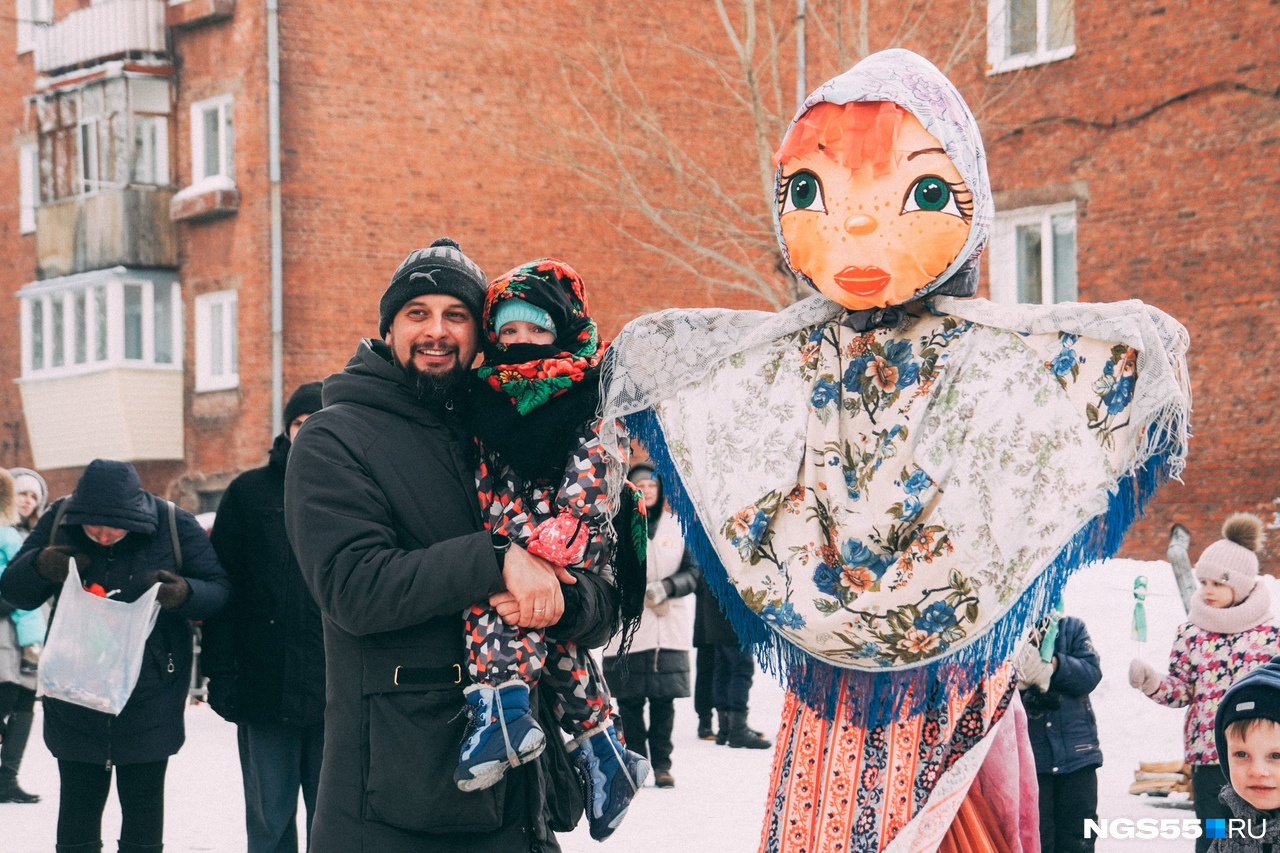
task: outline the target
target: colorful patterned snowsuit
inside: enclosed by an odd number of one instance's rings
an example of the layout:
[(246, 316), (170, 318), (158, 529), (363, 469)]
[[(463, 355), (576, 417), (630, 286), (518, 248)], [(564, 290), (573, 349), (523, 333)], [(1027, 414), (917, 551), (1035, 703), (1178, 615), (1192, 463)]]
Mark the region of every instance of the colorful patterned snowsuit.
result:
[[(565, 515), (586, 526), (588, 538), (581, 562), (567, 566), (597, 574), (609, 571), (615, 543), (611, 526), (612, 504), (605, 491), (607, 464), (594, 424), (583, 426), (560, 483), (529, 482), (494, 454), (481, 449), (477, 486), (485, 521), (492, 533), (506, 535), (514, 543), (526, 548), (538, 532)], [(559, 642), (546, 636), (542, 630), (512, 626), (503, 621), (491, 606), (476, 604), (465, 617), (469, 673), (472, 681), (495, 686), (515, 677), (533, 686), (542, 676), (549, 679), (558, 700), (554, 709), (563, 729), (570, 735), (579, 735), (604, 721), (611, 712), (610, 696), (604, 679), (589, 652), (572, 642)]]

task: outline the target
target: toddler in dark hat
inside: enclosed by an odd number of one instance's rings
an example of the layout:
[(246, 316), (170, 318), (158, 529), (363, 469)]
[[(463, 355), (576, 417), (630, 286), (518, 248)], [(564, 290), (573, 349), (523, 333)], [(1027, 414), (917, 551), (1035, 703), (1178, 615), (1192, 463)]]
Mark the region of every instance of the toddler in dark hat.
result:
[(1213, 841), (1209, 853), (1269, 853), (1280, 848), (1280, 657), (1275, 657), (1269, 663), (1250, 672), (1234, 684), (1225, 694), (1219, 706), (1215, 721), (1215, 738), (1219, 755), (1224, 757), (1228, 766), (1230, 785), (1223, 788), (1219, 798), (1244, 825), (1232, 820), (1224, 828), (1225, 836)]
[[(615, 510), (607, 488), (611, 463), (598, 435), (600, 365), (605, 348), (587, 311), (584, 283), (575, 271), (561, 260), (545, 259), (520, 266), (491, 282), (482, 312), (484, 359), (467, 409), (482, 450), (477, 481), (481, 506), (492, 534), (506, 537), (559, 568), (611, 574), (617, 542), (611, 523)], [(545, 734), (528, 710), (530, 687), (542, 679), (556, 694), (556, 718), (572, 740), (568, 748), (583, 782), (591, 836), (601, 841), (615, 830), (649, 771), (648, 761), (623, 746), (611, 722), (611, 696), (597, 665), (586, 649), (544, 636), (543, 631), (507, 625), (489, 605), (474, 605), (466, 615), (465, 641), (472, 685), (465, 691), (473, 722), (463, 743), (455, 780), (462, 791), (491, 787), (509, 768), (534, 758), (545, 748)], [(566, 610), (570, 609), (573, 586), (566, 586)]]

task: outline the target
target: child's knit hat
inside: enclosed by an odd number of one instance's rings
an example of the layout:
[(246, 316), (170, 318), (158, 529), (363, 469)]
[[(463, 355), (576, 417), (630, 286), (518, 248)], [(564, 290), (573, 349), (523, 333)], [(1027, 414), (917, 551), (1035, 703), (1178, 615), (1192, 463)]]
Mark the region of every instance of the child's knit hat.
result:
[(522, 299), (509, 299), (500, 303), (493, 315), (493, 329), (496, 334), (500, 334), (504, 326), (510, 322), (521, 321), (528, 322), (550, 333), (554, 336), (558, 336), (557, 328), (548, 311)]
[(1228, 585), (1233, 591), (1236, 603), (1243, 601), (1252, 591), (1257, 582), (1259, 567), (1257, 552), (1263, 540), (1263, 528), (1261, 520), (1253, 515), (1245, 513), (1235, 513), (1227, 519), (1222, 529), (1223, 538), (1211, 544), (1204, 550), (1194, 568), (1195, 577), (1201, 581), (1213, 580)]
[(1215, 718), (1214, 733), (1218, 756), (1225, 769), (1228, 753), (1225, 734), (1227, 727), (1236, 721), (1262, 718), (1280, 723), (1280, 655), (1264, 665), (1257, 667), (1238, 680), (1227, 690), (1219, 704)]

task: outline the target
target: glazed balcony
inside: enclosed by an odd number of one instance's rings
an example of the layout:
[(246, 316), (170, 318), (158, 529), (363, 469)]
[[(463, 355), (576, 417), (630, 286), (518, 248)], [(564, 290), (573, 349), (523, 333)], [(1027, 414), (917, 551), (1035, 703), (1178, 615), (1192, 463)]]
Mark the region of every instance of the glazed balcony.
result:
[(48, 74), (88, 67), (113, 59), (169, 58), (166, 23), (166, 3), (162, 0), (110, 0), (74, 11), (51, 26), (39, 28), (35, 31), (34, 62), (36, 72)]

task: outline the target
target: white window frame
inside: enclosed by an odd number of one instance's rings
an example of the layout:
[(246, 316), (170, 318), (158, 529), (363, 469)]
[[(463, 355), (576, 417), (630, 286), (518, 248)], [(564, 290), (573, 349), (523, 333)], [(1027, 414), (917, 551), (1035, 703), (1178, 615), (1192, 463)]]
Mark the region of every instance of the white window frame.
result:
[[(225, 290), (197, 296), (194, 301), (195, 325), (195, 393), (233, 389), (239, 387), (238, 358), (238, 292), (234, 290)], [(215, 308), (220, 309), (222, 320), (220, 334), (216, 336), (213, 326), (213, 316)], [(218, 352), (222, 357), (215, 362), (215, 356)]]
[(20, 146), (18, 154), (19, 164), (19, 232), (23, 234), (33, 233), (36, 229), (36, 208), (38, 204), (38, 143), (30, 143)]
[[(180, 286), (176, 280), (153, 279), (130, 275), (123, 267), (31, 283), (20, 290), (21, 365), (23, 380), (63, 377), (122, 367), (165, 370), (182, 370), (182, 308)], [(124, 288), (130, 284), (142, 287), (142, 359), (125, 358)], [(170, 288), (169, 336), (171, 343), (170, 362), (155, 361), (155, 288)], [(61, 364), (54, 366), (54, 343), (56, 339), (53, 318), (53, 303), (62, 300)], [(41, 364), (36, 364), (33, 357), (34, 304), (40, 304), (42, 352)], [(105, 309), (106, 341), (100, 341), (97, 321), (100, 302)], [(79, 295), (85, 297), (79, 327), (75, 309)], [(84, 359), (77, 361), (77, 341), (83, 339)], [(83, 337), (77, 334), (78, 327), (83, 330)]]
[[(1022, 208), (997, 214), (992, 230), (988, 255), (990, 292), (992, 302), (1014, 304), (1018, 302), (1017, 227), (1034, 224), (1039, 225), (1041, 236), (1041, 304), (1052, 304), (1058, 301), (1058, 286), (1054, 274), (1054, 245), (1052, 223), (1055, 217), (1069, 215), (1077, 226), (1079, 222), (1074, 201), (1060, 204)], [(1075, 242), (1077, 263), (1079, 255), (1078, 236)]]
[[(133, 173), (132, 182), (139, 185), (164, 187), (171, 185), (169, 157), (168, 124), (168, 117), (163, 115), (139, 114), (133, 117), (134, 148), (132, 158)], [(147, 156), (152, 167), (152, 175), (142, 175), (139, 170), (144, 161)], [(151, 136), (147, 128), (154, 128), (154, 141), (149, 141)]]
[[(1065, 59), (1075, 55), (1074, 36), (1072, 44), (1053, 49), (1048, 48), (1049, 26), (1049, 7), (1051, 0), (1036, 0), (1036, 47), (1032, 52), (1008, 55), (1008, 6), (1013, 0), (988, 0), (987, 39), (988, 45), (987, 74), (992, 75)], [(1069, 0), (1074, 7), (1075, 0)]]
[[(192, 186), (211, 183), (234, 185), (234, 104), (232, 95), (226, 94), (194, 102), (190, 109), (190, 128), (192, 163)], [(218, 171), (214, 173), (205, 173), (204, 113), (211, 109), (218, 110), (218, 142), (219, 146)]]
[(16, 53), (20, 55), (34, 50), (37, 29), (42, 26), (47, 26), (53, 22), (53, 7), (52, 0), (15, 0), (15, 17), (17, 25), (16, 42)]
[(98, 118), (80, 120), (76, 130), (76, 175), (78, 195), (86, 195), (97, 192), (100, 186), (100, 164), (98, 144)]

